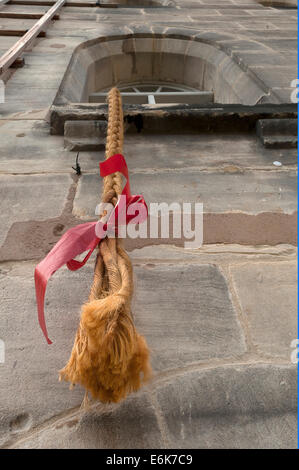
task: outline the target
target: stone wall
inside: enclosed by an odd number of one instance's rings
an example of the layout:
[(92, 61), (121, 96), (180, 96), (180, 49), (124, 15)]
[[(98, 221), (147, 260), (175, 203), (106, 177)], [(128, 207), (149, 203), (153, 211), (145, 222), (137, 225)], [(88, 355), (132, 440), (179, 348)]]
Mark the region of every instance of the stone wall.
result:
[[(5, 103), (0, 105), (0, 198), (0, 288), (1, 292), (0, 339), (5, 348), (5, 361), (0, 364), (0, 444), (2, 448), (297, 448), (297, 368), (293, 355), (297, 335), (296, 254), (297, 178), (297, 152), (283, 134), (276, 136), (276, 148), (267, 147), (256, 129), (257, 121), (276, 119), (284, 121), (284, 133), (289, 119), (296, 117), (296, 105), (291, 103), (292, 81), (296, 76), (296, 10), (267, 7), (251, 0), (173, 0), (171, 7), (149, 8), (98, 8), (66, 6), (44, 36), (24, 55), (25, 67), (10, 71), (5, 90)], [(101, 183), (97, 164), (104, 159), (103, 124), (107, 114), (96, 105), (85, 103), (84, 89), (95, 90), (104, 84), (104, 73), (120, 64), (124, 67), (105, 83), (116, 83), (121, 74), (132, 73), (133, 50), (149, 48), (150, 42), (166, 49), (162, 70), (170, 78), (208, 88), (217, 83), (217, 72), (222, 71), (216, 100), (234, 108), (216, 107), (149, 107), (129, 110), (124, 152), (128, 163), (133, 193), (143, 192), (148, 202), (175, 201), (204, 202), (204, 243), (201, 248), (186, 250), (181, 239), (126, 240), (126, 247), (132, 259), (136, 284), (133, 311), (138, 328), (148, 339), (154, 371), (153, 380), (139, 392), (118, 405), (93, 404), (87, 413), (80, 408), (84, 392), (79, 386), (70, 392), (67, 384), (58, 382), (58, 373), (69, 356), (80, 315), (80, 307), (87, 298), (93, 274), (94, 257), (80, 272), (58, 271), (49, 284), (46, 299), (46, 315), (52, 346), (46, 345), (37, 321), (33, 276), (34, 268), (69, 227), (95, 218), (94, 209), (100, 198)], [(11, 36), (0, 36), (1, 53), (16, 40)], [(51, 135), (50, 120), (57, 116), (59, 131)], [(77, 153), (82, 175), (76, 175), (73, 169)], [(17, 11), (24, 7), (12, 4), (1, 7), (7, 11)], [(104, 52), (111, 62), (108, 68), (99, 59)], [(169, 61), (171, 54), (179, 56), (182, 66)], [(204, 56), (213, 66), (197, 67)], [(8, 28), (8, 19), (0, 18), (1, 29)], [(184, 57), (191, 61), (182, 77)], [(141, 55), (140, 71), (146, 67), (146, 57)], [(81, 134), (73, 123), (82, 121)], [(44, 11), (47, 7), (35, 5), (35, 11)], [(250, 102), (254, 109), (244, 109)], [(27, 28), (33, 23), (23, 20)]]

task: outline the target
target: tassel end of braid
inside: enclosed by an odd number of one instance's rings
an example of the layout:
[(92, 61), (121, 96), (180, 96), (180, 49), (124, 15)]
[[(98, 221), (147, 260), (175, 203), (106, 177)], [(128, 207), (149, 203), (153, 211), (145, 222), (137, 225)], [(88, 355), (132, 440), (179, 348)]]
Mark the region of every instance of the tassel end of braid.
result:
[(83, 306), (80, 325), (70, 359), (65, 368), (60, 371), (60, 379), (74, 383), (80, 384), (90, 393), (92, 397), (104, 403), (117, 402), (123, 399), (129, 394), (138, 390), (151, 377), (151, 368), (149, 362), (149, 349), (143, 336), (139, 335), (135, 328), (130, 315), (126, 310), (124, 301), (117, 294), (108, 296), (104, 299), (91, 301)]

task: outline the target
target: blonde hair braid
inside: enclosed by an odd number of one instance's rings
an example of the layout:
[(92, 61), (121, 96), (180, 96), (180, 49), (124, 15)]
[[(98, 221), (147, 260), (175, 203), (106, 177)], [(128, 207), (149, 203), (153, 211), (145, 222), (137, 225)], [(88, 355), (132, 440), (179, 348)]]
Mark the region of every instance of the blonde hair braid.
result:
[[(82, 308), (81, 319), (70, 358), (66, 366), (60, 372), (60, 379), (68, 380), (71, 384), (80, 383), (94, 398), (104, 402), (117, 402), (126, 397), (128, 393), (138, 390), (141, 386), (150, 376), (149, 352), (145, 339), (136, 331), (131, 314), (131, 301), (133, 290), (133, 272), (131, 262), (119, 238), (105, 238), (99, 245), (93, 281), (88, 302)], [(114, 87), (108, 94), (108, 109), (109, 113), (106, 150), (106, 159), (118, 153), (122, 153), (123, 145), (123, 116), (120, 92)], [(122, 176), (117, 172), (104, 178), (102, 197), (102, 202), (116, 204), (118, 197), (122, 191)]]

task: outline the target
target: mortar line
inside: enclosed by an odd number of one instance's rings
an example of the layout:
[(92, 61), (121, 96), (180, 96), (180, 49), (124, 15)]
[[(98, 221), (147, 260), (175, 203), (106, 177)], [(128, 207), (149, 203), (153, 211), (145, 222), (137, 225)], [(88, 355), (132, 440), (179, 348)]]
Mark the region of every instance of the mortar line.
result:
[(154, 409), (156, 418), (157, 420), (158, 427), (160, 431), (163, 442), (163, 448), (168, 449), (166, 448), (170, 448), (170, 444), (171, 440), (170, 440), (168, 427), (166, 422), (164, 416), (157, 398), (156, 394), (154, 390), (151, 393), (150, 389), (146, 389), (146, 394)]
[(228, 262), (227, 264), (218, 265), (220, 270), (224, 276), (227, 283), (228, 289), (232, 304), (236, 313), (242, 332), (243, 330), (244, 338), (248, 354), (249, 353), (253, 352), (258, 353), (257, 349), (253, 342), (251, 332), (250, 326), (246, 317), (243, 312), (240, 300), (238, 296), (235, 288), (230, 270), (230, 266)]

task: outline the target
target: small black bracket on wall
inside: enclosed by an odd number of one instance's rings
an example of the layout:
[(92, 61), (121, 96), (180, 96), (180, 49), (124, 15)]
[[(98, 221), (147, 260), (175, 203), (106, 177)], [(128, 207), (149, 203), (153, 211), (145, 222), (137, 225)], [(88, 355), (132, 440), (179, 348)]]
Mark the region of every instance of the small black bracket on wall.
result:
[(76, 158), (75, 167), (72, 166), (72, 169), (75, 170), (77, 175), (80, 176), (82, 174), (80, 165), (78, 161), (79, 157), (79, 153), (78, 151)]

